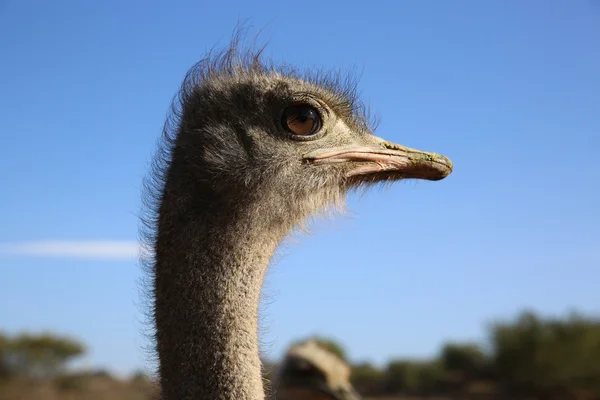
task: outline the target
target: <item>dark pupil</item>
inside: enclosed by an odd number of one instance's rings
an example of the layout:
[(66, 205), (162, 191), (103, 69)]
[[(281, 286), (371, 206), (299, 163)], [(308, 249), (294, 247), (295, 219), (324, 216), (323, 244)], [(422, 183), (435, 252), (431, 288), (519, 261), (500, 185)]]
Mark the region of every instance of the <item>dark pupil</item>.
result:
[(309, 119), (315, 119), (314, 116), (314, 111), (309, 109), (301, 109), (297, 114), (297, 120), (302, 123), (304, 123)]

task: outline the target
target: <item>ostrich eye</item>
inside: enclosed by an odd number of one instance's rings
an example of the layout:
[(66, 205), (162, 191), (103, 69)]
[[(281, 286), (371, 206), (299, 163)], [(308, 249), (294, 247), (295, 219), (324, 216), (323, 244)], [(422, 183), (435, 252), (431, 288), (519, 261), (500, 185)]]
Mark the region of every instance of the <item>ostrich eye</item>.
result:
[(309, 136), (318, 132), (321, 127), (321, 121), (320, 114), (312, 107), (304, 105), (298, 105), (289, 107), (283, 112), (282, 123), (285, 129), (294, 134), (300, 136)]

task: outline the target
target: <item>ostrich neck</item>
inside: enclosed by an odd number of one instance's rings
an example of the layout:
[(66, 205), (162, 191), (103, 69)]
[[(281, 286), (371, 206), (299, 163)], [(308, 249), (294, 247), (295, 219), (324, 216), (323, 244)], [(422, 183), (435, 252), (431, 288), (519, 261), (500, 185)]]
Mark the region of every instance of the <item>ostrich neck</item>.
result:
[(288, 229), (280, 226), (276, 228), (256, 212), (260, 207), (231, 207), (222, 202), (208, 201), (209, 196), (182, 194), (173, 191), (165, 193), (161, 207), (156, 252), (155, 277), (155, 307), (156, 333), (162, 400), (218, 399), (223, 400), (256, 400), (264, 398), (258, 343), (258, 310), (261, 287), (271, 256)]

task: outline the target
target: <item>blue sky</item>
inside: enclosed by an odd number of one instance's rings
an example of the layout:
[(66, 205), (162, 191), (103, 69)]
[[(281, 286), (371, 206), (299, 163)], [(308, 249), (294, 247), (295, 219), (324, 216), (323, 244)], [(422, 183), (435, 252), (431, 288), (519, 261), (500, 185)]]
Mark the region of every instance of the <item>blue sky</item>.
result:
[(268, 56), (305, 67), (320, 66), (362, 69), (361, 94), (382, 119), (377, 135), (402, 144), (448, 155), (456, 165), (453, 175), (441, 182), (407, 182), (348, 200), (353, 216), (330, 223), (319, 223), (314, 235), (284, 245), (267, 278), (262, 326), (264, 350), (277, 359), (290, 341), (315, 333), (336, 337), (346, 346), (352, 359), (382, 362), (393, 356), (422, 357), (433, 355), (444, 340), (484, 340), (486, 323), (495, 318), (510, 317), (525, 307), (552, 315), (573, 309), (598, 313), (600, 272), (600, 51), (600, 4), (596, 1), (396, 1), (363, 3), (348, 1), (293, 4), (286, 2), (211, 2), (210, 8), (197, 1), (148, 2), (0, 1), (0, 132), (3, 144), (0, 148), (0, 328), (9, 332), (50, 330), (80, 338), (90, 345), (85, 364), (125, 372), (144, 365), (142, 327), (138, 291), (140, 274), (135, 255), (141, 183), (171, 99), (187, 69), (212, 46), (226, 43), (238, 19), (252, 18), (254, 28), (266, 26), (261, 37), (269, 41)]

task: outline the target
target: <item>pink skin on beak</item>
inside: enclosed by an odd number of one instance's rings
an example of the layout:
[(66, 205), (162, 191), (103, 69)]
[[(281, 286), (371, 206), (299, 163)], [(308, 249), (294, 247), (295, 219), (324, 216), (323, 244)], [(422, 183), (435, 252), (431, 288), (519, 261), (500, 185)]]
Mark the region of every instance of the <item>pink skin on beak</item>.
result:
[(425, 152), (384, 141), (378, 138), (380, 142), (372, 146), (346, 146), (330, 149), (320, 149), (304, 155), (304, 159), (316, 165), (340, 163), (352, 163), (357, 164), (347, 173), (346, 178), (364, 176), (376, 176), (384, 173), (391, 174), (400, 178), (410, 178), (436, 181), (447, 177), (453, 170), (452, 162), (447, 157), (434, 153)]

